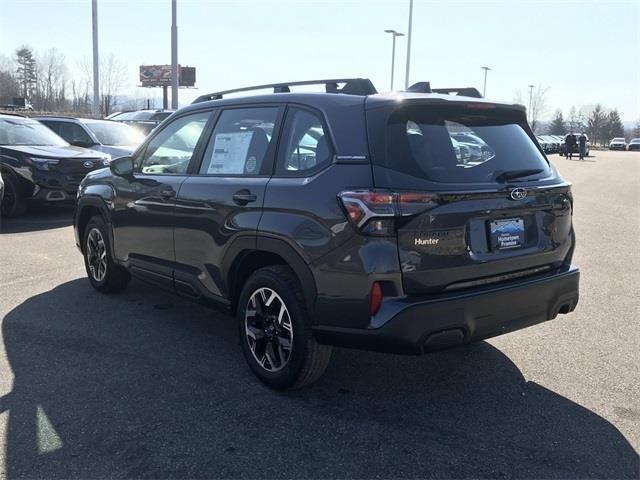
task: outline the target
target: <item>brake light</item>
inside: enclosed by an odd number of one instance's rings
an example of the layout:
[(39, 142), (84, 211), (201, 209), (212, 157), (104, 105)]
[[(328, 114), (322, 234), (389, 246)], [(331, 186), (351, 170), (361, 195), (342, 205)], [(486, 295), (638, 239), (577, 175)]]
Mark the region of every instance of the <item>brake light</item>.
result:
[(468, 103), (464, 106), (468, 109), (496, 109), (498, 105), (490, 103), (476, 102), (478, 103)]
[(341, 192), (338, 197), (350, 221), (364, 233), (372, 235), (387, 235), (395, 233), (395, 218), (404, 217), (414, 215), (430, 209), (437, 205), (437, 196), (431, 193), (419, 192), (400, 192), (381, 190), (355, 190)]

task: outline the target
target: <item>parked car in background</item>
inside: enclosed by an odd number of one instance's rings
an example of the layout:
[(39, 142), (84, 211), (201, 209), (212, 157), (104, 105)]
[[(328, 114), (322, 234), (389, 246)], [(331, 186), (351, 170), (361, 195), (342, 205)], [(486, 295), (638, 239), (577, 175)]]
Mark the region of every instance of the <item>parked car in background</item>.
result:
[(636, 150), (640, 150), (640, 138), (635, 138), (631, 139), (628, 145), (628, 149), (629, 151)]
[(542, 136), (536, 136), (536, 138), (545, 153), (551, 153), (552, 148), (552, 144), (546, 139)]
[(153, 110), (143, 110), (120, 113), (112, 118), (112, 120), (125, 123), (133, 126), (140, 130), (145, 135), (147, 135), (165, 119), (169, 117), (175, 110), (151, 109)]
[[(117, 158), (105, 169), (89, 173), (81, 183), (74, 222), (75, 240), (84, 258), (89, 283), (98, 291), (107, 293), (125, 289), (132, 275), (195, 300), (216, 303), (236, 315), (240, 347), (251, 370), (266, 384), (277, 389), (300, 388), (318, 379), (328, 365), (333, 345), (397, 353), (420, 354), (457, 346), (537, 324), (571, 312), (578, 302), (579, 271), (571, 262), (575, 244), (572, 189), (534, 143), (523, 106), (489, 102), (470, 89), (475, 96), (433, 94), (427, 83), (418, 83), (405, 92), (378, 94), (369, 79), (345, 79), (270, 85), (274, 93), (225, 99), (226, 94), (265, 86), (204, 95), (156, 128), (132, 157)], [(488, 160), (469, 162), (461, 151), (469, 149), (451, 136), (464, 130), (481, 139), (494, 153)], [(326, 93), (287, 93), (290, 86), (324, 84)]]
[(112, 120), (118, 116), (128, 112), (130, 111), (120, 111), (112, 113), (111, 114), (103, 118), (106, 120)]
[(545, 141), (547, 142), (548, 146), (548, 152), (546, 153), (558, 153), (560, 145), (558, 138), (552, 135), (541, 135), (540, 137)]
[(614, 137), (609, 143), (609, 149), (612, 150), (626, 150), (627, 145), (624, 137)]
[(129, 125), (108, 120), (102, 120), (66, 117), (39, 116), (33, 117), (48, 127), (70, 144), (110, 154), (114, 158), (131, 154), (144, 139), (144, 135), (138, 130)]
[(5, 193), (2, 205), (2, 215), (9, 217), (21, 215), (30, 203), (64, 203), (73, 204), (79, 183), (88, 172), (106, 166), (111, 157), (107, 154), (71, 145), (48, 128), (36, 120), (18, 116), (0, 114), (0, 169), (5, 185)]

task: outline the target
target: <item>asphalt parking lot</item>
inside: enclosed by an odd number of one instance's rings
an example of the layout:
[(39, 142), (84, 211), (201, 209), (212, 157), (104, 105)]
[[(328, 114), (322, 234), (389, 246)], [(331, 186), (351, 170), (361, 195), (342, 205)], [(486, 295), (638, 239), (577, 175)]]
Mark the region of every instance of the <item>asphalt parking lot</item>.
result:
[(240, 353), (233, 319), (136, 282), (121, 295), (105, 296), (93, 291), (85, 277), (82, 259), (74, 246), (70, 211), (41, 210), (19, 220), (4, 220), (0, 242), (0, 478), (206, 477), (341, 478), (471, 478), (638, 478), (640, 438), (640, 326), (639, 321), (640, 152), (597, 152), (584, 163), (550, 156), (565, 177), (574, 183), (575, 221), (578, 243), (574, 261), (582, 270), (580, 303), (576, 312), (547, 323), (464, 348), (421, 357), (407, 357), (337, 349), (325, 377), (308, 390), (278, 394), (261, 385), (250, 372)]

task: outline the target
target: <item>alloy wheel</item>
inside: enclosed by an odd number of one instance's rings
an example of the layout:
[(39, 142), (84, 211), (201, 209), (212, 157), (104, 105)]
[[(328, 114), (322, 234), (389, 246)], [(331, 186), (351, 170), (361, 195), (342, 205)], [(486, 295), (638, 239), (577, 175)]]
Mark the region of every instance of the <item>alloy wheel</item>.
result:
[(107, 269), (107, 256), (106, 247), (103, 236), (99, 229), (95, 228), (92, 228), (87, 236), (86, 253), (87, 264), (91, 275), (95, 281), (102, 282), (105, 277)]
[(285, 367), (291, 355), (293, 340), (293, 327), (289, 312), (283, 299), (272, 289), (264, 287), (253, 292), (248, 301), (245, 316), (245, 336), (253, 356), (264, 369), (270, 372), (276, 372)]

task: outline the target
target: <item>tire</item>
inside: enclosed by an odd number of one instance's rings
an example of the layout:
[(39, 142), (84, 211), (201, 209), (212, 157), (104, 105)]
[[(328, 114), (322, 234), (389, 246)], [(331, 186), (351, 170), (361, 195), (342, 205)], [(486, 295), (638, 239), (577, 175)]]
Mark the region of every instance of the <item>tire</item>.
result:
[(5, 188), (4, 195), (1, 201), (0, 213), (2, 217), (11, 218), (23, 215), (26, 211), (27, 207), (27, 203), (25, 199), (20, 196), (20, 185), (18, 180), (12, 173), (2, 173), (2, 177), (4, 182)]
[(243, 287), (239, 300), (237, 312), (241, 346), (245, 359), (256, 376), (269, 387), (280, 390), (301, 388), (311, 384), (321, 377), (328, 365), (333, 347), (318, 344), (314, 339), (300, 283), (291, 269), (285, 266), (273, 266), (257, 270), (247, 281)]
[(86, 272), (91, 285), (97, 290), (104, 293), (113, 293), (123, 290), (128, 284), (130, 280), (130, 275), (127, 270), (114, 262), (107, 227), (102, 217), (98, 216), (94, 216), (89, 221), (84, 232), (82, 248)]

